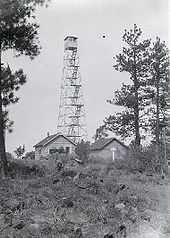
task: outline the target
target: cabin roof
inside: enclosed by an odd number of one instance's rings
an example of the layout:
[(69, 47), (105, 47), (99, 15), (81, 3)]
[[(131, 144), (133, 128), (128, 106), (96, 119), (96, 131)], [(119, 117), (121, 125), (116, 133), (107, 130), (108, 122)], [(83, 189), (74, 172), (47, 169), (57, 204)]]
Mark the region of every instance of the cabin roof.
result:
[(58, 133), (56, 134), (50, 135), (45, 138), (39, 142), (35, 145), (34, 146), (35, 148), (40, 147), (46, 146), (48, 144), (56, 139), (60, 136), (64, 137), (65, 139), (74, 145), (76, 145), (76, 143), (74, 143), (71, 139), (64, 135), (60, 133)]
[(115, 141), (120, 144), (127, 149), (129, 148), (123, 143), (117, 139), (115, 138), (102, 138), (94, 142), (91, 146), (91, 151), (100, 150), (104, 149), (104, 148), (112, 142)]

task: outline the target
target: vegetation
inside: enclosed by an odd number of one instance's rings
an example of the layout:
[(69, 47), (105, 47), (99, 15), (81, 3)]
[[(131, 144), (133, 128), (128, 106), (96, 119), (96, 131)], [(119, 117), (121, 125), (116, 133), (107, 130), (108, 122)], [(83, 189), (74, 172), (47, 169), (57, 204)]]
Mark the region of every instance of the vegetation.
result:
[(110, 103), (119, 106), (120, 111), (104, 119), (104, 124), (99, 127), (96, 131), (95, 138), (107, 137), (110, 132), (119, 136), (123, 139), (129, 139), (134, 145), (137, 151), (142, 150), (141, 141), (149, 137), (152, 142), (156, 143), (156, 147), (154, 147), (156, 151), (157, 160), (163, 161), (161, 148), (162, 144), (162, 136), (165, 123), (166, 100), (165, 99), (169, 77), (168, 66), (169, 68), (169, 57), (168, 50), (164, 42), (163, 42), (158, 38), (152, 43), (151, 39), (142, 40), (142, 30), (135, 25), (134, 28), (129, 31), (125, 30), (123, 37), (123, 41), (127, 45), (123, 47), (123, 51), (115, 57), (116, 62), (114, 66), (115, 70), (128, 73), (131, 84), (122, 84), (122, 87), (116, 91), (113, 99), (107, 101)]
[(25, 151), (25, 145), (21, 146), (20, 144), (19, 148), (18, 146), (14, 152), (16, 154), (17, 158), (20, 158), (24, 155)]
[(166, 96), (166, 102), (167, 104), (165, 116), (165, 121), (167, 124), (167, 126), (165, 130), (166, 146), (166, 156), (169, 161), (170, 155), (170, 81), (169, 79), (168, 92)]
[(126, 108), (120, 112), (110, 116), (105, 120), (105, 127), (109, 130), (115, 132), (120, 135), (124, 138), (134, 136), (135, 141), (135, 145), (139, 147), (141, 143), (141, 128), (145, 128), (144, 121), (143, 119), (145, 106), (147, 105), (143, 97), (145, 92), (146, 80), (148, 76), (149, 56), (149, 52), (150, 40), (141, 40), (142, 33), (141, 29), (134, 25), (134, 28), (129, 31), (125, 30), (123, 37), (123, 41), (126, 43), (127, 47), (123, 47), (123, 52), (116, 56), (116, 62), (114, 66), (115, 70), (122, 72), (124, 71), (128, 73), (132, 84), (127, 85), (123, 84), (120, 90), (115, 91), (115, 97), (113, 100), (109, 100), (108, 102)]
[[(152, 214), (150, 209), (154, 210), (158, 208), (157, 198), (158, 194), (153, 191), (153, 187), (158, 187), (159, 181), (156, 177), (149, 177), (145, 175), (135, 174), (129, 174), (108, 164), (93, 164), (93, 162), (83, 165), (72, 166), (67, 158), (63, 167), (59, 169), (57, 160), (45, 161), (21, 160), (17, 160), (9, 161), (10, 175), (13, 179), (4, 180), (0, 182), (0, 190), (2, 213), (0, 224), (0, 236), (5, 237), (9, 236), (22, 237), (31, 237), (36, 236), (37, 238), (58, 237), (66, 237), (71, 238), (84, 237), (89, 238), (108, 237), (108, 235), (115, 237), (122, 237), (129, 232), (131, 226), (136, 226), (140, 221), (144, 221), (149, 224)], [(81, 233), (81, 237), (76, 235)]]
[(28, 0), (24, 1), (18, 0), (10, 0), (12, 1), (4, 0), (0, 0), (0, 13), (1, 11), (0, 20), (0, 158), (2, 162), (4, 175), (7, 175), (7, 163), (5, 147), (4, 128), (11, 126), (11, 123), (7, 124), (9, 121), (8, 114), (3, 107), (5, 107), (11, 103), (15, 103), (18, 102), (18, 97), (16, 97), (14, 93), (18, 90), (21, 85), (25, 83), (26, 76), (24, 74), (22, 69), (19, 70), (13, 73), (10, 68), (10, 66), (4, 66), (2, 57), (3, 52), (9, 50), (13, 50), (17, 56), (24, 55), (30, 57), (31, 60), (40, 53), (40, 47), (38, 39), (38, 34), (37, 30), (39, 26), (35, 21), (35, 10), (37, 4), (42, 4), (46, 1), (40, 0)]
[(27, 159), (35, 160), (35, 151), (30, 151), (32, 152), (27, 152), (24, 157), (26, 159)]
[(82, 140), (81, 142), (77, 144), (75, 151), (77, 155), (78, 155), (80, 160), (84, 162), (87, 162), (89, 157), (90, 149), (90, 143), (91, 142)]

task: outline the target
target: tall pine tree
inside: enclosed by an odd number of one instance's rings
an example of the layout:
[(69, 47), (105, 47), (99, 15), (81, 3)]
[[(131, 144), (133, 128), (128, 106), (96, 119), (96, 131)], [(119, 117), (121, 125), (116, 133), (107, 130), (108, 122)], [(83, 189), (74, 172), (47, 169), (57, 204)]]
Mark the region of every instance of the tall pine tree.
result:
[(140, 28), (139, 29), (135, 23), (134, 28), (129, 31), (125, 30), (123, 37), (123, 41), (125, 45), (122, 52), (115, 57), (116, 62), (114, 66), (115, 70), (128, 73), (129, 77), (132, 83), (128, 85), (123, 84), (120, 90), (116, 90), (114, 99), (107, 101), (114, 104), (115, 104), (124, 108), (122, 111), (110, 116), (104, 120), (104, 128), (109, 131), (111, 131), (124, 138), (130, 137), (134, 137), (134, 140), (136, 148), (139, 148), (141, 141), (141, 132), (140, 128), (145, 129), (145, 122), (144, 118), (145, 114), (144, 110), (146, 105), (148, 104), (148, 100), (145, 94), (145, 87), (147, 82), (148, 72), (149, 54), (150, 40), (142, 40), (142, 32)]
[(154, 135), (157, 146), (159, 147), (160, 141), (160, 136), (162, 128), (165, 118), (166, 102), (166, 98), (167, 86), (169, 78), (169, 54), (168, 49), (165, 44), (165, 42), (161, 42), (161, 40), (157, 37), (155, 42), (153, 44), (150, 49), (150, 55), (151, 59), (150, 68), (150, 77), (148, 82), (148, 86), (150, 86), (152, 95), (151, 100), (152, 98), (152, 108), (153, 118), (151, 119), (152, 127), (152, 134)]
[[(40, 48), (38, 38), (38, 34), (37, 30), (39, 26), (35, 21), (35, 14), (36, 4), (42, 4), (46, 1), (40, 0), (1, 0), (0, 3), (0, 158), (2, 162), (4, 174), (7, 175), (7, 164), (5, 147), (4, 128), (4, 115), (3, 106), (4, 102), (7, 98), (4, 97), (4, 93), (3, 68), (3, 62), (2, 60), (3, 52), (9, 50), (13, 50), (16, 54), (16, 56), (25, 55), (32, 59), (40, 53)], [(15, 100), (11, 91), (11, 99), (7, 96), (9, 101)], [(15, 82), (11, 82), (11, 87), (15, 87)], [(9, 84), (5, 85), (8, 89)]]

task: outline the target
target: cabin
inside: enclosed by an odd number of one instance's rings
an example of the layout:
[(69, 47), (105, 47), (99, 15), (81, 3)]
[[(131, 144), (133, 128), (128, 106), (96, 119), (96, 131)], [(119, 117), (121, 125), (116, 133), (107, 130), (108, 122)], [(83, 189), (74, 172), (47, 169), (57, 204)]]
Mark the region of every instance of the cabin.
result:
[(111, 162), (115, 160), (116, 159), (122, 159), (126, 158), (129, 151), (128, 147), (122, 143), (122, 142), (115, 138), (101, 138), (93, 143), (91, 146), (90, 152), (90, 156), (92, 156), (96, 158), (102, 159), (103, 162)]
[(70, 154), (74, 152), (75, 150), (76, 145), (71, 139), (60, 133), (56, 133), (58, 134), (49, 135), (48, 133), (47, 137), (42, 140), (35, 145), (34, 144), (35, 154), (35, 160), (46, 158), (50, 155), (51, 155), (57, 152), (62, 153)]

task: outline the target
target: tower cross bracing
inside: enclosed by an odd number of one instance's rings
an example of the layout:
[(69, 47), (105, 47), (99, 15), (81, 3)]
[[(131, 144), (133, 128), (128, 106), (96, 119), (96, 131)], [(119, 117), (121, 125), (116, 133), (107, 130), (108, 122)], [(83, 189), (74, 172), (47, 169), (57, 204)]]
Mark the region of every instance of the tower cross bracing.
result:
[(82, 139), (85, 139), (87, 134), (86, 130), (85, 115), (85, 111), (83, 99), (82, 83), (81, 79), (78, 52), (78, 38), (73, 36), (67, 36), (64, 41), (64, 64), (61, 83), (61, 88), (60, 101), (58, 121), (58, 125), (57, 127), (58, 131), (62, 133), (77, 143)]

